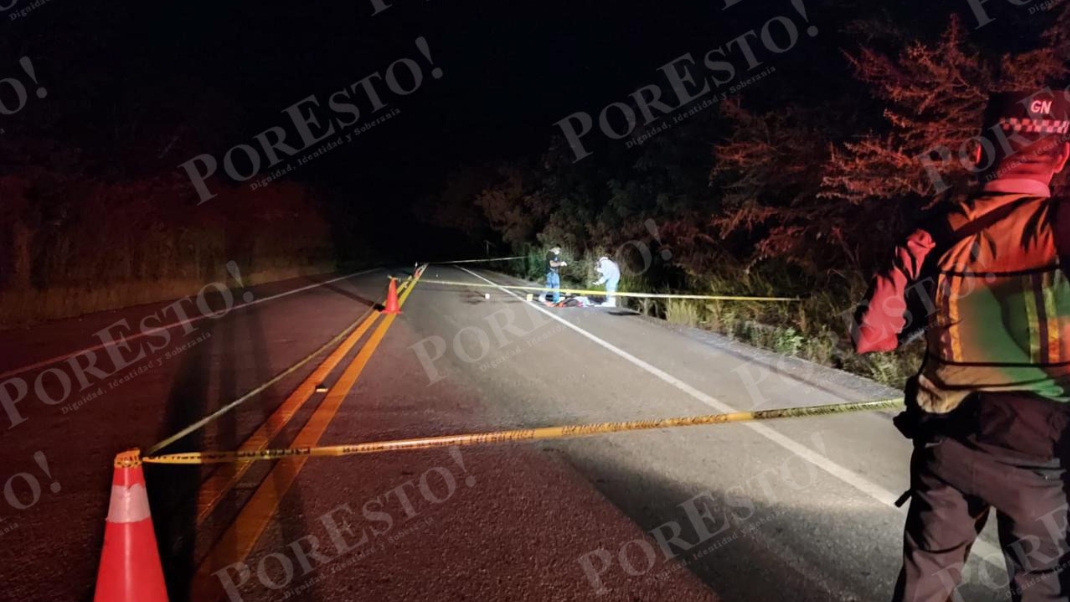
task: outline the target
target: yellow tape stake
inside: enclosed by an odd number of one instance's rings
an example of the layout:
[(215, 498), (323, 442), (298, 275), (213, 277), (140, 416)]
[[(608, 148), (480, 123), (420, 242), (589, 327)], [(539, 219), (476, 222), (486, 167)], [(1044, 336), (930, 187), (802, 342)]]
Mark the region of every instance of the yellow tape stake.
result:
[[(617, 297), (677, 299), (738, 301), (769, 302), (795, 302), (802, 300), (797, 297), (762, 297), (719, 295), (671, 294), (624, 292), (618, 291), (612, 294)], [(543, 286), (504, 285), (441, 280), (429, 280), (424, 284), (439, 284), (453, 286), (498, 288), (547, 292), (552, 292), (556, 290)], [(577, 289), (566, 289), (562, 288), (555, 291), (565, 294), (591, 295), (606, 296), (606, 290)]]
[(902, 398), (872, 401), (729, 413), (649, 420), (557, 426), (515, 430), (453, 435), (330, 446), (262, 450), (255, 452), (197, 452), (174, 454), (145, 458), (143, 462), (162, 464), (205, 464), (284, 459), (289, 458), (303, 461), (312, 456), (340, 456), (455, 446), (467, 446), (493, 443), (574, 438), (618, 432), (648, 430), (787, 418), (820, 416), (862, 411), (893, 409), (903, 405)]
[[(199, 566), (192, 583), (191, 600), (209, 602), (224, 598), (220, 580), (213, 575), (232, 563), (245, 560), (275, 514), (281, 501), (298, 476), (305, 459), (299, 461), (280, 464), (274, 467)], [(397, 315), (386, 315), (306, 424), (295, 438), (294, 445), (312, 446), (318, 442), (359, 377)], [(416, 286), (422, 271), (418, 269), (411, 284), (399, 298), (399, 305), (403, 305)]]

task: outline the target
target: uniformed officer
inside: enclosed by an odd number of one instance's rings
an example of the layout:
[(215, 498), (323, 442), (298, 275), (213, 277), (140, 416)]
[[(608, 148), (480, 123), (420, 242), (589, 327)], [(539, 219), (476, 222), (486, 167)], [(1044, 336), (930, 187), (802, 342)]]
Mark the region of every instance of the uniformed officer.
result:
[(970, 549), (993, 507), (1008, 568), (1013, 601), (1070, 601), (1067, 535), (1068, 503), (1066, 472), (1070, 434), (1070, 285), (1064, 270), (1070, 262), (1070, 233), (1070, 205), (1052, 201), (1050, 183), (1069, 158), (1070, 103), (1063, 92), (994, 94), (989, 104), (973, 157), (978, 167), (978, 187), (964, 200), (950, 204), (896, 249), (892, 265), (876, 275), (867, 302), (860, 308), (854, 334), (857, 352), (893, 351), (908, 330), (924, 326), (927, 348), (922, 368), (906, 389), (907, 411), (896, 418), (896, 425), (916, 443), (911, 463), (911, 502), (905, 526), (903, 566), (893, 595), (896, 602), (941, 602), (960, 599), (955, 591)]

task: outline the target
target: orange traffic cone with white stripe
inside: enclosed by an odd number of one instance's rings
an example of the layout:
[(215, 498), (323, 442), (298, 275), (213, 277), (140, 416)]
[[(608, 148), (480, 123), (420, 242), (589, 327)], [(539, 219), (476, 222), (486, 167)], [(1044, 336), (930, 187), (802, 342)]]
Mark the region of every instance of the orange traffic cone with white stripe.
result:
[(94, 602), (167, 602), (167, 592), (152, 522), (139, 450), (134, 449), (118, 454), (115, 459), (109, 510), (106, 523), (103, 550), (99, 567)]
[(385, 308), (382, 313), (385, 315), (393, 315), (400, 314), (401, 312), (399, 304), (396, 282), (396, 278), (390, 276), (390, 281)]

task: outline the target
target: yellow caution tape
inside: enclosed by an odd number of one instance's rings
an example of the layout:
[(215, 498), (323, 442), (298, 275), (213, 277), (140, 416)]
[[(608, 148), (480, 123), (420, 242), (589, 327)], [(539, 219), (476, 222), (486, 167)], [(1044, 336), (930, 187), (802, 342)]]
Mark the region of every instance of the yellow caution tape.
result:
[(649, 420), (545, 427), (539, 428), (442, 436), (330, 446), (222, 452), (196, 452), (162, 455), (142, 459), (146, 463), (191, 465), (257, 461), (312, 456), (340, 456), (455, 446), (467, 446), (506, 442), (563, 439), (618, 432), (659, 429), (773, 419), (829, 415), (860, 411), (893, 409), (903, 405), (903, 399), (883, 400), (741, 412)]
[[(613, 292), (613, 296), (622, 297), (676, 299), (711, 300), (768, 302), (794, 302), (802, 300), (797, 297), (768, 297), (746, 296), (715, 295), (674, 294), (623, 292)], [(424, 284), (440, 284), (453, 286), (498, 288), (547, 292), (557, 292), (565, 294), (592, 295), (604, 296), (608, 293), (604, 290), (570, 289), (554, 289), (544, 286), (503, 285), (442, 280), (427, 280)]]
[(452, 261), (430, 262), (433, 264), (451, 264), (472, 263), (476, 263), (498, 261), (503, 261), (519, 259), (523, 259), (528, 256), (520, 256), (503, 257), (495, 258), (478, 259), (456, 260)]

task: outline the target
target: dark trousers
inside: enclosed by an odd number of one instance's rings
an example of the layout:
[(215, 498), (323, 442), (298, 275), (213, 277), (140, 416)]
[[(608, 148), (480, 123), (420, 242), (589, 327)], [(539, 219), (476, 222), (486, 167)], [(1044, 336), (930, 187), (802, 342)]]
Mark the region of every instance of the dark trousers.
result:
[[(1003, 454), (971, 441), (944, 438), (916, 448), (911, 461), (912, 497), (905, 528), (904, 563), (893, 598), (894, 602), (957, 602), (961, 600), (955, 590), (963, 577), (962, 570), (972, 545), (985, 523), (991, 508), (995, 508), (1000, 541), (1011, 578), (1009, 585), (1014, 602), (1070, 601), (1070, 556), (1067, 545), (1068, 506), (1063, 471), (1059, 460), (1032, 459), (1016, 454)], [(980, 582), (994, 588), (1007, 586), (997, 572), (987, 567), (988, 573), (980, 575)]]

